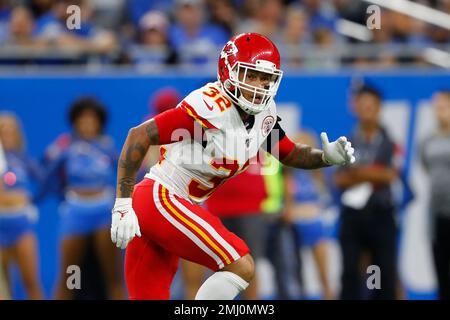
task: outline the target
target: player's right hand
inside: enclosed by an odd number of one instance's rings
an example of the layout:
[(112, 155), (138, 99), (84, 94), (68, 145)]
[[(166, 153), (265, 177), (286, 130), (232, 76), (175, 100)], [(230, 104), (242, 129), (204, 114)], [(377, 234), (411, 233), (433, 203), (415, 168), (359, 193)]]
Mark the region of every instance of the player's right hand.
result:
[(137, 217), (132, 207), (132, 198), (116, 198), (115, 204), (112, 213), (111, 236), (112, 242), (116, 244), (116, 246), (122, 249), (125, 249), (129, 242), (133, 239), (135, 235), (141, 237), (140, 229)]

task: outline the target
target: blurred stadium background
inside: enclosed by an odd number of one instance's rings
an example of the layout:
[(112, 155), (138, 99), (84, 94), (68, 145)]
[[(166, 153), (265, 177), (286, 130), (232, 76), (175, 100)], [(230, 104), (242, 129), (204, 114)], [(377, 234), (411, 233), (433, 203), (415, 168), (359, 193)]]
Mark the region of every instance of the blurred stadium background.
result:
[[(173, 87), (183, 96), (207, 82), (215, 79), (218, 53), (231, 35), (242, 32), (258, 32), (269, 36), (278, 46), (282, 56), (282, 69), (285, 74), (276, 98), (286, 131), (292, 135), (301, 130), (327, 131), (330, 138), (351, 133), (355, 124), (351, 103), (352, 91), (362, 83), (376, 87), (383, 95), (382, 121), (403, 153), (403, 172), (414, 193), (414, 199), (399, 211), (398, 268), (401, 284), (407, 299), (435, 299), (437, 290), (428, 230), (428, 204), (429, 183), (420, 163), (418, 148), (420, 142), (436, 126), (430, 102), (434, 91), (450, 88), (450, 0), (423, 0), (419, 1), (391, 0), (362, 1), (356, 0), (104, 0), (0, 0), (0, 110), (14, 112), (21, 121), (27, 142), (27, 151), (34, 158), (41, 159), (45, 150), (61, 133), (70, 130), (66, 115), (71, 102), (82, 96), (94, 96), (106, 106), (110, 116), (106, 132), (113, 137), (118, 151), (129, 128), (138, 124), (149, 114), (154, 114), (153, 94), (162, 88)], [(40, 277), (46, 298), (51, 298), (59, 270), (58, 197), (49, 197), (39, 204), (39, 219), (35, 227), (39, 245)], [(337, 203), (331, 203), (324, 216), (330, 244), (330, 277), (335, 292), (340, 288), (341, 259), (336, 234), (339, 218)], [(305, 252), (301, 270), (305, 275), (304, 297), (320, 298), (320, 286), (310, 253)], [(277, 297), (272, 266), (267, 261), (261, 263), (260, 297), (264, 298)], [(73, 12), (67, 13), (69, 5), (77, 5), (81, 10), (81, 29), (68, 30), (66, 22)], [(18, 271), (13, 269), (13, 299), (26, 298)], [(380, 13), (380, 29), (368, 29), (366, 22), (378, 9)], [(177, 276), (173, 291), (174, 297), (182, 298), (182, 280)], [(367, 8), (374, 4), (379, 8), (368, 12)], [(94, 289), (89, 297), (97, 297)]]

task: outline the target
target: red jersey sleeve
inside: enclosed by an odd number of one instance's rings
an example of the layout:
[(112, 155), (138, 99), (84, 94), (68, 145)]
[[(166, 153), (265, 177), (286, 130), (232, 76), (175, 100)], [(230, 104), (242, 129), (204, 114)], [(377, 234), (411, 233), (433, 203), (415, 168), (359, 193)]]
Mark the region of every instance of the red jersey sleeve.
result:
[[(186, 133), (190, 133), (190, 137), (194, 137), (194, 133), (195, 123), (194, 119), (188, 114), (184, 108), (179, 107), (171, 109), (157, 115), (153, 118), (158, 128), (159, 138), (159, 144), (167, 144), (179, 141), (181, 137), (185, 137)], [(188, 131), (186, 132), (180, 131), (179, 134), (174, 131), (178, 129), (184, 129)]]
[(278, 150), (279, 158), (279, 160), (283, 160), (284, 158), (288, 156), (295, 147), (295, 143), (286, 135), (275, 145), (275, 149)]

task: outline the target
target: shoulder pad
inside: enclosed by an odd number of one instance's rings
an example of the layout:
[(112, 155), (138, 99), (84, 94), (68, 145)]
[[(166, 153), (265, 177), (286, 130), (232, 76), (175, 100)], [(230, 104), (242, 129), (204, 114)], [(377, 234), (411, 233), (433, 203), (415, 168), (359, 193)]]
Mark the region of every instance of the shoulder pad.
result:
[(188, 113), (192, 117), (206, 128), (217, 128), (213, 123), (217, 121), (229, 108), (233, 106), (232, 101), (223, 95), (215, 83), (209, 83), (203, 87), (192, 92), (180, 103), (179, 107), (184, 108)]

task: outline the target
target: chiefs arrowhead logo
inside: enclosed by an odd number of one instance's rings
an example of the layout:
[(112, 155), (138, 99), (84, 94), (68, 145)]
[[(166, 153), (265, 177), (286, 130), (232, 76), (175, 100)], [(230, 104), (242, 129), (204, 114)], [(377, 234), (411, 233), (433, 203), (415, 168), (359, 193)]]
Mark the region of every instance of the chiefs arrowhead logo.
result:
[(238, 48), (236, 46), (234, 42), (230, 41), (228, 41), (226, 45), (224, 47), (221, 53), (221, 58), (226, 58), (230, 55), (233, 55), (237, 53), (238, 52)]

